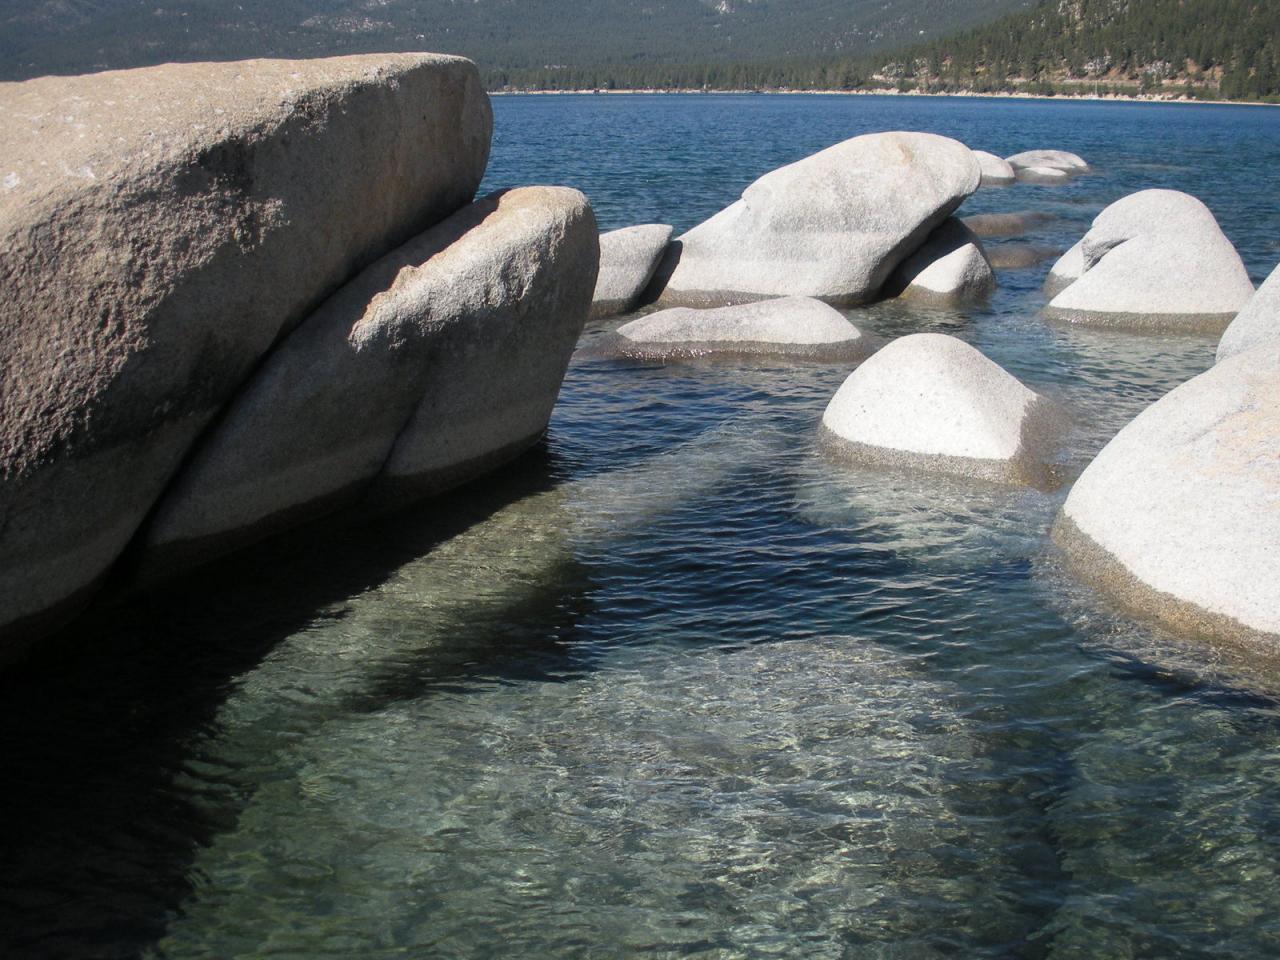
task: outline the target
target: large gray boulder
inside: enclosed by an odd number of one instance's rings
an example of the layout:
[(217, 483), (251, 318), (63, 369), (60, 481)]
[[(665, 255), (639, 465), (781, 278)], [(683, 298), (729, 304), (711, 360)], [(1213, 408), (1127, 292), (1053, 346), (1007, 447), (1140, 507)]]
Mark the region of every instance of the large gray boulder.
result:
[(1280, 343), (1274, 340), (1231, 357), (1172, 391), (1123, 428), (1080, 476), (1065, 503), (1053, 533), (1078, 571), (1129, 607), (1189, 633), (1233, 639), (1264, 639), (1272, 649), (1280, 636), (1280, 425)]
[(673, 229), (669, 224), (644, 224), (603, 233), (599, 237), (600, 255), (599, 273), (591, 309), (591, 318), (596, 319), (628, 312), (636, 307), (642, 294), (648, 286), (667, 248)]
[(988, 296), (997, 283), (981, 241), (961, 220), (951, 217), (936, 228), (923, 245), (899, 266), (886, 286), (886, 290), (909, 300), (942, 306), (970, 302)]
[(715, 356), (769, 355), (857, 363), (875, 351), (873, 341), (836, 309), (813, 298), (789, 297), (713, 309), (670, 308), (624, 323), (606, 346), (605, 352), (630, 359), (662, 360)]
[(1144, 190), (1121, 199), (1101, 212), (1078, 246), (1067, 253), (1050, 274), (1065, 279), (1078, 270), (1080, 275), (1054, 296), (1045, 311), (1050, 318), (1086, 324), (1172, 331), (1221, 332), (1253, 295), (1253, 288), (1242, 261), (1205, 204), (1187, 194), (1169, 190)]
[(811, 296), (835, 305), (861, 304), (875, 298), (892, 270), (979, 186), (980, 170), (971, 150), (957, 141), (931, 134), (895, 132), (865, 135), (841, 143), (765, 175), (745, 189), (741, 199), (676, 240), (672, 259), (678, 258), (665, 283), (660, 302), (666, 305), (712, 306), (783, 296)]
[(1249, 300), (1225, 331), (1218, 345), (1216, 360), (1220, 362), (1240, 352), (1268, 341), (1280, 339), (1280, 266), (1277, 266)]
[(437, 472), (450, 474), (441, 486), (509, 456), (541, 435), (587, 310), (595, 263), (595, 223), (583, 194), (563, 188), (530, 187), (493, 195), (470, 205), (373, 264), (329, 299), (274, 350), (191, 457), (158, 506), (144, 536), (143, 577), (176, 570), (359, 500), (406, 440), (406, 430), (424, 402), (439, 423)]
[(1072, 175), (1083, 173), (1089, 170), (1087, 162), (1079, 156), (1068, 151), (1049, 149), (1038, 149), (1023, 152), (1004, 158), (1015, 170), (1032, 169), (1048, 170), (1053, 169)]
[(353, 273), (470, 200), (486, 166), (491, 127), (491, 111), (473, 63), (418, 53), (296, 61), (185, 64), (0, 85), (0, 449), (0, 648), (52, 626), (83, 601), (132, 536), (190, 446), (270, 347)]
[(1013, 167), (1005, 160), (986, 151), (974, 150), (973, 153), (979, 164), (981, 176), (980, 186), (997, 186), (1013, 184), (1016, 180), (1016, 173)]
[(991, 481), (1049, 486), (1053, 481), (1052, 459), (1068, 422), (1060, 407), (1033, 391), (969, 344), (942, 334), (924, 333), (905, 336), (888, 344), (854, 371), (834, 395), (822, 417), (823, 444), (831, 453), (847, 459), (911, 468), (921, 468)]

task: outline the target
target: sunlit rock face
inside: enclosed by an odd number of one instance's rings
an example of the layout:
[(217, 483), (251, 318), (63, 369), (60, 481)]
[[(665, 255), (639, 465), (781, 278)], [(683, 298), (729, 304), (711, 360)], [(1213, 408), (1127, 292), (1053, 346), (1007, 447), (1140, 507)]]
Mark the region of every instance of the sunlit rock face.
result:
[(1006, 162), (1020, 174), (1025, 170), (1049, 171), (1054, 170), (1069, 176), (1083, 173), (1089, 170), (1088, 164), (1082, 157), (1068, 151), (1053, 149), (1038, 149), (1018, 153), (1005, 158)]
[(1161, 398), (1120, 431), (1075, 482), (1054, 532), (1079, 571), (1125, 604), (1183, 631), (1273, 643), (1280, 638), (1280, 510), (1280, 430), (1275, 413), (1280, 407), (1280, 342), (1272, 341), (1226, 359)]
[(595, 223), (584, 195), (565, 188), (528, 187), (492, 195), (470, 205), (372, 265), (333, 296), (274, 350), (196, 451), (159, 506), (145, 539), (147, 575), (172, 574), (175, 570), (359, 500), (375, 480), (438, 489), (457, 483), (518, 452), (542, 434), (583, 321), (594, 280)]
[(979, 164), (981, 172), (981, 186), (1002, 186), (1016, 183), (1016, 173), (1013, 167), (1005, 160), (986, 151), (976, 150), (973, 153)]
[(663, 224), (642, 224), (600, 234), (600, 267), (591, 309), (591, 318), (602, 318), (628, 312), (636, 306), (651, 280), (666, 250), (673, 231), (671, 226)]
[(851, 374), (832, 399), (822, 418), (823, 441), (834, 456), (910, 469), (926, 469), (993, 481), (1050, 484), (1050, 461), (1066, 427), (1065, 415), (1056, 404), (1037, 394), (967, 343), (943, 334), (913, 334), (891, 342)]
[(740, 200), (675, 240), (660, 302), (665, 305), (712, 306), (783, 296), (811, 296), (835, 305), (859, 304), (874, 299), (892, 270), (979, 186), (980, 170), (972, 152), (960, 142), (931, 134), (895, 132), (864, 135), (843, 142), (797, 162), (772, 171), (748, 186)]
[(1224, 332), (1217, 349), (1216, 360), (1220, 362), (1243, 351), (1272, 340), (1280, 339), (1280, 265), (1268, 277), (1249, 300)]
[(995, 277), (981, 241), (963, 221), (952, 217), (936, 228), (923, 245), (900, 265), (886, 285), (886, 291), (910, 300), (937, 305), (950, 305), (976, 301), (988, 296), (996, 285)]
[(419, 54), (390, 54), (298, 61), (185, 64), (0, 85), (0, 160), (6, 175), (0, 195), (0, 354), (3, 358), (0, 428), (0, 643), (38, 635), (74, 612), (121, 553), (193, 443), (269, 349), (356, 271), (470, 201), (485, 169), (493, 121), (475, 65), (459, 58)]
[(1220, 332), (1253, 295), (1253, 288), (1239, 255), (1221, 230), (1211, 211), (1195, 197), (1173, 190), (1144, 190), (1116, 201), (1100, 213), (1077, 247), (1067, 252), (1050, 273), (1050, 290), (1061, 287), (1044, 311), (1047, 317), (1067, 322), (1162, 331)]

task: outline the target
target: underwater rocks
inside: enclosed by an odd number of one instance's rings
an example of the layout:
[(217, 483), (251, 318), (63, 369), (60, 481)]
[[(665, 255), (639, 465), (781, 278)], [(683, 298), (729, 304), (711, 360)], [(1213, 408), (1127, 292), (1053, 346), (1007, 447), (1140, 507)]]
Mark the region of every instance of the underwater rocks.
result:
[(600, 350), (605, 354), (640, 360), (663, 360), (713, 356), (775, 356), (828, 361), (859, 362), (874, 352), (874, 342), (835, 308), (811, 298), (793, 297), (768, 300), (714, 309), (671, 308), (633, 320), (621, 326)]
[(957, 141), (926, 133), (893, 132), (859, 136), (766, 174), (745, 189), (740, 200), (675, 240), (672, 261), (659, 302), (664, 305), (715, 306), (785, 296), (811, 296), (838, 306), (860, 304), (876, 298), (888, 275), (979, 186), (980, 170), (972, 151)]
[(1168, 331), (1221, 332), (1254, 293), (1243, 262), (1207, 207), (1192, 195), (1170, 190), (1144, 190), (1121, 199), (1103, 210), (1080, 242), (1057, 263), (1050, 274), (1050, 290), (1079, 273), (1055, 295), (1044, 312), (1048, 318), (1083, 324)]
[(938, 471), (985, 480), (1046, 486), (1052, 483), (1051, 460), (1067, 426), (1067, 417), (1057, 405), (1031, 390), (968, 343), (943, 334), (923, 333), (905, 336), (888, 344), (851, 374), (831, 400), (822, 418), (823, 444), (831, 454), (851, 460)]
[(1068, 496), (1053, 533), (1080, 575), (1106, 590), (1125, 606), (1192, 635), (1273, 643), (1280, 638), (1280, 455), (1280, 342), (1274, 340), (1226, 359), (1167, 394), (1122, 429), (1083, 472)]
[(1280, 339), (1280, 266), (1277, 266), (1244, 306), (1227, 328), (1219, 343), (1216, 356), (1218, 362), (1259, 344), (1272, 340)]
[(487, 162), (492, 116), (476, 67), (460, 58), (420, 54), (383, 54), (315, 60), (182, 64), (0, 85), (0, 160), (7, 175), (0, 196), (0, 302), (3, 379), (0, 441), (0, 649), (12, 638), (38, 633), (72, 614), (123, 550), (189, 448), (271, 346), (356, 271), (471, 199)]
[(158, 507), (145, 535), (143, 565), (168, 573), (359, 500), (376, 477), (378, 498), (412, 499), (452, 486), (516, 455), (542, 435), (586, 313), (595, 278), (596, 224), (583, 194), (564, 188), (529, 187), (496, 194), (475, 202), (367, 268), (300, 325), (271, 354), (192, 455)]
[(599, 236), (600, 254), (599, 274), (590, 314), (592, 319), (603, 318), (628, 312), (635, 308), (653, 276), (667, 248), (673, 230), (672, 226), (661, 224), (644, 224), (603, 233)]
[(932, 305), (950, 305), (978, 300), (989, 295), (997, 283), (981, 241), (962, 221), (952, 217), (943, 222), (929, 237), (924, 244), (898, 267), (886, 286), (886, 292), (897, 292), (902, 298)]
[(1036, 227), (1057, 220), (1056, 214), (1041, 211), (1027, 210), (1001, 213), (978, 214), (961, 218), (962, 223), (980, 237), (985, 238), (1023, 235)]

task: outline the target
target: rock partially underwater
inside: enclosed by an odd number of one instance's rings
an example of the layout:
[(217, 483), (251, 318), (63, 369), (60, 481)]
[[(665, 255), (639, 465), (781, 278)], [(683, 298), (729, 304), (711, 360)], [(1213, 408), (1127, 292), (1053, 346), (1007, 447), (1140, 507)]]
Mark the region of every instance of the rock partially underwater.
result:
[(873, 341), (835, 308), (811, 298), (790, 297), (706, 310), (674, 308), (653, 313), (624, 324), (592, 352), (638, 360), (667, 360), (703, 357), (767, 356), (858, 363), (875, 350)]
[(1170, 392), (1122, 429), (1078, 479), (1065, 503), (1053, 533), (1079, 573), (1133, 610), (1190, 634), (1263, 644), (1273, 652), (1280, 641), (1280, 423), (1280, 343), (1274, 340), (1226, 359)]
[(474, 203), (375, 263), (336, 293), (277, 348), (224, 414), (214, 432), (199, 446), (158, 507), (145, 536), (144, 568), (168, 573), (359, 500), (377, 478), (377, 497), (406, 500), (440, 491), (516, 455), (542, 435), (585, 316), (595, 277), (595, 223), (585, 196), (565, 188), (530, 187), (496, 194)]
[(1052, 269), (1047, 287), (1057, 291), (1044, 313), (1050, 318), (1069, 322), (1170, 332), (1220, 332), (1248, 302), (1254, 291), (1241, 259), (1207, 207), (1193, 196), (1170, 190), (1144, 190), (1121, 199), (1101, 212), (1086, 235)]
[(607, 232), (600, 235), (600, 259), (599, 272), (590, 315), (594, 319), (607, 317), (628, 312), (636, 307), (649, 284), (665, 253), (673, 231), (672, 226), (661, 224), (644, 224)]
[(1001, 186), (1016, 183), (1016, 171), (1007, 161), (986, 151), (974, 150), (973, 153), (979, 164), (981, 175), (981, 186)]
[(944, 334), (922, 333), (895, 339), (852, 373), (832, 398), (822, 418), (822, 442), (834, 456), (913, 469), (926, 469), (991, 481), (1049, 486), (1054, 482), (1052, 461), (1067, 426), (1067, 416), (1056, 404), (1033, 391), (969, 344)]
[(859, 136), (762, 176), (744, 191), (741, 199), (673, 242), (659, 303), (664, 305), (717, 306), (783, 296), (811, 296), (839, 306), (859, 304), (875, 299), (889, 274), (980, 185), (980, 169), (972, 152), (960, 142), (931, 134), (896, 132)]
[(963, 221), (952, 217), (936, 228), (923, 245), (901, 264), (887, 283), (884, 291), (909, 300), (931, 305), (949, 306), (974, 302), (987, 297), (996, 286), (995, 276), (981, 241)]
[(7, 175), (0, 197), (0, 354), (3, 358), (0, 428), (0, 646), (47, 630), (73, 613), (119, 556), (192, 444), (270, 347), (356, 271), (470, 200), (486, 168), (491, 128), (490, 108), (474, 64), (459, 58), (420, 54), (384, 54), (316, 60), (183, 64), (0, 85), (0, 160)]

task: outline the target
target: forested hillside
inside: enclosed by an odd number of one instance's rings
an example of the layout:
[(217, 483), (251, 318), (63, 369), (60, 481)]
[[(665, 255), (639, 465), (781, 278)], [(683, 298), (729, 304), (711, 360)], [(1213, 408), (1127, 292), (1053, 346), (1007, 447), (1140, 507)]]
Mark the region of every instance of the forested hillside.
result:
[(524, 70), (491, 71), (494, 84), (536, 87), (597, 88), (620, 87), (707, 88), (879, 89), (992, 92), (1140, 94), (1258, 100), (1280, 98), (1280, 0), (1050, 0), (1037, 7), (946, 38), (914, 44), (890, 56), (829, 56), (780, 58), (750, 63), (616, 64), (578, 67), (570, 71)]
[(572, 71), (581, 69), (660, 70), (667, 65), (693, 63), (702, 67), (732, 63), (860, 57), (924, 38), (935, 38), (1029, 5), (1030, 0), (33, 0), (0, 0), (0, 78), (15, 79), (53, 72), (80, 72), (169, 61), (274, 56), (302, 57), (378, 51), (427, 50), (468, 55), (500, 83), (505, 72), (518, 71), (524, 78), (551, 74), (561, 86)]

